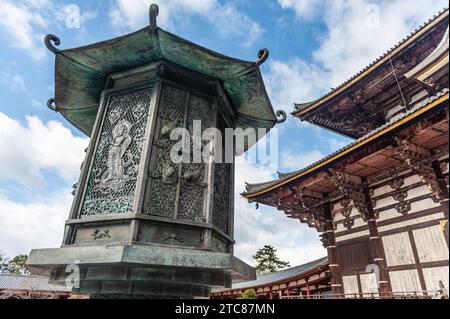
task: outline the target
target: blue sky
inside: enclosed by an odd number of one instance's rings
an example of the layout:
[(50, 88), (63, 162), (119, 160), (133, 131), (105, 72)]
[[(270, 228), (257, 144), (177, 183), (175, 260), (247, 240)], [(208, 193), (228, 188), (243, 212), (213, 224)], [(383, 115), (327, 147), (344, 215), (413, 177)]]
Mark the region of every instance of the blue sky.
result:
[[(75, 47), (111, 38), (139, 29), (148, 23), (147, 10), (149, 4), (154, 1), (160, 5), (159, 25), (169, 31), (214, 50), (240, 59), (255, 60), (259, 49), (265, 47), (270, 51), (270, 58), (262, 67), (263, 76), (275, 109), (293, 110), (293, 103), (315, 99), (357, 72), (447, 5), (447, 1), (437, 0), (333, 0), (193, 0), (189, 1), (175, 0), (148, 1), (144, 0), (70, 1), (27, 0), (0, 0), (0, 251), (8, 255), (27, 253), (33, 248), (60, 246), (64, 221), (67, 217), (72, 199), (70, 186), (77, 180), (88, 139), (69, 124), (59, 115), (46, 108), (46, 100), (54, 95), (54, 56), (46, 50), (43, 41), (44, 34), (53, 33), (61, 38), (61, 48)], [(273, 178), (277, 169), (283, 172), (299, 169), (345, 145), (350, 140), (331, 132), (301, 122), (289, 116), (288, 121), (279, 126), (279, 164), (277, 168), (245, 163), (237, 164), (235, 220), (236, 255), (251, 263), (252, 253), (265, 244), (273, 244), (284, 259), (296, 264), (325, 255), (316, 232), (294, 220), (287, 219), (282, 212), (265, 206), (257, 210), (238, 195), (244, 188), (244, 181), (258, 182)], [(71, 17), (79, 10), (79, 28)]]

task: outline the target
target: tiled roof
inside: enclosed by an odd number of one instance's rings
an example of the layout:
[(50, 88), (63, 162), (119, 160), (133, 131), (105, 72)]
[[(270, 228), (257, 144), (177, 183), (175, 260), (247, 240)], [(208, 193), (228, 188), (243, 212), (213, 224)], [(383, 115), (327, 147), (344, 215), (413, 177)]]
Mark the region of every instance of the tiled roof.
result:
[(295, 110), (292, 114), (296, 114), (321, 101), (331, 95), (345, 86), (352, 81), (365, 72), (373, 66), (388, 56), (394, 51), (425, 28), (432, 23), (446, 11), (448, 17), (448, 8), (445, 8), (426, 22), (423, 25), (416, 29), (409, 35), (403, 39), (399, 42), (393, 47), (380, 56), (375, 60), (356, 74), (338, 86), (334, 88), (329, 92), (317, 99), (313, 101), (305, 103), (299, 103), (301, 104), (294, 103)]
[(254, 184), (250, 184), (246, 183), (246, 191), (241, 195), (248, 196), (257, 193), (276, 185), (281, 183), (306, 171), (311, 169), (320, 164), (350, 148), (358, 144), (381, 131), (393, 125), (408, 116), (412, 114), (436, 100), (445, 95), (449, 93), (449, 89), (445, 88), (440, 92), (435, 95), (428, 98), (417, 104), (413, 107), (407, 111), (396, 115), (383, 125), (365, 135), (344, 147), (335, 152), (308, 166), (304, 168), (290, 173), (282, 174), (278, 173), (281, 178), (275, 180), (264, 183)]
[(24, 275), (4, 274), (0, 274), (0, 290), (4, 289), (7, 290), (27, 290), (31, 291), (64, 292), (69, 292), (72, 290), (70, 288), (63, 286), (49, 284), (49, 278), (42, 276)]
[(266, 274), (258, 275), (256, 280), (244, 282), (237, 283), (232, 285), (232, 289), (243, 289), (247, 288), (256, 287), (269, 284), (284, 281), (290, 278), (293, 278), (309, 272), (320, 266), (326, 266), (328, 263), (328, 257), (324, 257), (317, 260), (301, 265), (283, 270), (277, 272)]

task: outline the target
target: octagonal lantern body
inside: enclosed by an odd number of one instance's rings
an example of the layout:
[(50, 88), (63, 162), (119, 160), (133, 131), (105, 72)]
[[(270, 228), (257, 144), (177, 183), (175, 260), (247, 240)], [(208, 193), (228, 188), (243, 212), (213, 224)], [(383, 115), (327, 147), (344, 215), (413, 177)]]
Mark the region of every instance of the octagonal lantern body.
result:
[[(162, 61), (147, 66), (110, 76), (107, 88), (102, 92), (101, 104), (75, 196), (74, 203), (64, 239), (64, 245), (92, 245), (109, 242), (134, 242), (146, 244), (158, 244), (209, 250), (225, 253), (232, 253), (233, 239), (233, 180), (234, 164), (226, 161), (224, 147), (219, 143), (224, 141), (226, 127), (232, 127), (233, 112), (218, 82)], [(194, 135), (203, 132), (209, 128), (217, 128), (220, 133), (215, 143), (208, 142)], [(216, 146), (221, 149), (224, 160), (214, 161), (214, 150)], [(179, 130), (179, 134), (170, 138), (175, 129)], [(179, 81), (184, 77), (190, 81)]]
[[(79, 285), (72, 292), (96, 297), (208, 297), (211, 288), (230, 287), (233, 279), (242, 280), (256, 278), (252, 268), (233, 256), (233, 221), (234, 143), (227, 152), (225, 142), (226, 128), (232, 128), (235, 114), (219, 81), (162, 60), (140, 67), (109, 75), (101, 95), (100, 104), (75, 195), (69, 218), (66, 223), (62, 248), (56, 249), (32, 250), (27, 264), (33, 273), (50, 275), (52, 283), (67, 284), (68, 269), (77, 268)], [(206, 129), (214, 129), (207, 140), (201, 138)]]

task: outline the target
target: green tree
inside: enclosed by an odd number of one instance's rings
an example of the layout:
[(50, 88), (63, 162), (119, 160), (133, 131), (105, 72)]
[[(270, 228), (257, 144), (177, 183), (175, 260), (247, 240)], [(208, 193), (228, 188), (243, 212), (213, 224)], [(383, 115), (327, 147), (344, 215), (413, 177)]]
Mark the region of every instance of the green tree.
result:
[(244, 291), (244, 292), (239, 299), (257, 299), (257, 295), (255, 290), (253, 289), (248, 289)]
[(5, 256), (1, 253), (1, 250), (0, 252), (0, 274), (6, 272), (7, 266), (7, 260)]
[(27, 255), (18, 255), (13, 258), (7, 262), (6, 272), (8, 273), (15, 274), (29, 275), (30, 273), (26, 266)]
[(276, 250), (273, 246), (269, 245), (265, 245), (263, 248), (259, 249), (253, 257), (257, 263), (256, 269), (257, 273), (271, 273), (290, 266), (289, 262), (281, 261), (276, 254)]

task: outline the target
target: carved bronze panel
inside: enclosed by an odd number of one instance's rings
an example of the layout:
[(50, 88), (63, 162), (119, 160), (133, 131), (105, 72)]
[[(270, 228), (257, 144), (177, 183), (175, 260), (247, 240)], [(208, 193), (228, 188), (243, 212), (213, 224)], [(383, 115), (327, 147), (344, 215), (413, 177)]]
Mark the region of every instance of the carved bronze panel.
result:
[(182, 163), (181, 187), (179, 208), (179, 211), (177, 215), (178, 219), (185, 219), (200, 222), (205, 222), (204, 217), (204, 193), (207, 185), (204, 183), (206, 166), (201, 157), (194, 160), (193, 153), (197, 151), (197, 157), (199, 151), (203, 152), (205, 144), (200, 138), (194, 138), (194, 121), (200, 121), (198, 128), (202, 128), (200, 134), (211, 125), (211, 120), (209, 115), (212, 114), (212, 101), (192, 95), (191, 94), (187, 117), (187, 129), (190, 133), (191, 138), (190, 141), (190, 163)]
[(159, 109), (160, 127), (159, 135), (154, 145), (153, 151), (156, 153), (156, 161), (153, 168), (151, 167), (150, 178), (152, 179), (149, 202), (144, 212), (146, 214), (173, 218), (175, 214), (175, 206), (177, 195), (177, 189), (179, 169), (177, 164), (173, 163), (170, 157), (170, 149), (177, 142), (170, 139), (170, 135), (173, 129), (183, 125), (186, 95), (184, 91), (167, 86), (165, 86), (162, 93), (162, 98)]
[(81, 217), (93, 215), (125, 213), (131, 213), (138, 172), (145, 135), (145, 131), (152, 92), (151, 87), (113, 96), (109, 100), (105, 108), (103, 121), (91, 169), (89, 175), (84, 200), (80, 212)]

